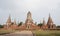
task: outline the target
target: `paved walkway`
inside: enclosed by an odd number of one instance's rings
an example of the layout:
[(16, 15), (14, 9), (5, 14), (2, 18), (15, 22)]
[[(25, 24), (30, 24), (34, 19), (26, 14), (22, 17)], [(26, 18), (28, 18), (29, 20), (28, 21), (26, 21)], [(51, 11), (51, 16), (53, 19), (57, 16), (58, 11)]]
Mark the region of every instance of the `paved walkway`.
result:
[(19, 31), (21, 32), (16, 32), (11, 34), (1, 35), (0, 36), (33, 36), (33, 33), (30, 31)]

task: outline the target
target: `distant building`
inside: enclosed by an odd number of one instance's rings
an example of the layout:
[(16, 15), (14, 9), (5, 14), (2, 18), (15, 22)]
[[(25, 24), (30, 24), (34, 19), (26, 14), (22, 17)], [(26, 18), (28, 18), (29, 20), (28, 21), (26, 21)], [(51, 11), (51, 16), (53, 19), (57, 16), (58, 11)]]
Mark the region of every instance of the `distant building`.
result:
[(41, 27), (37, 26), (36, 23), (33, 22), (32, 15), (30, 11), (27, 13), (27, 17), (25, 23), (24, 23), (20, 26), (19, 27), (16, 23), (16, 20), (13, 21), (15, 22), (11, 22), (11, 19), (10, 14), (7, 20), (6, 25), (4, 25), (4, 28), (7, 29), (13, 29), (26, 30), (30, 30), (43, 29), (55, 29), (56, 27), (56, 26), (53, 22), (51, 17), (49, 13), (49, 16), (47, 24), (43, 18), (43, 23)]
[(40, 28), (44, 29), (48, 29), (48, 25), (46, 23), (44, 19), (43, 20), (42, 27)]
[(5, 25), (4, 26), (5, 29), (17, 29), (18, 25), (17, 27), (16, 20), (13, 21), (15, 22), (11, 22), (11, 19), (10, 14)]
[(56, 27), (56, 26), (53, 22), (52, 18), (51, 17), (49, 13), (49, 16), (47, 24), (49, 29), (55, 29)]
[(43, 18), (43, 24), (41, 28), (44, 29), (56, 29), (56, 25), (54, 24), (50, 15), (50, 13), (48, 19), (47, 24)]

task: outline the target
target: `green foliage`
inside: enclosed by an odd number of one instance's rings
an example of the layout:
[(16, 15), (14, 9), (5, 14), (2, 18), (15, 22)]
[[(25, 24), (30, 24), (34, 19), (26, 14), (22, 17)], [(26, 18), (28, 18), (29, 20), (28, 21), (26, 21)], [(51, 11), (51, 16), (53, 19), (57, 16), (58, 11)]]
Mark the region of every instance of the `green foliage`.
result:
[(3, 28), (3, 25), (0, 25), (0, 28)]
[(24, 23), (22, 22), (21, 22), (17, 25), (20, 26)]
[(60, 28), (60, 26), (57, 26), (57, 28)]
[(41, 27), (43, 24), (41, 23), (37, 25)]

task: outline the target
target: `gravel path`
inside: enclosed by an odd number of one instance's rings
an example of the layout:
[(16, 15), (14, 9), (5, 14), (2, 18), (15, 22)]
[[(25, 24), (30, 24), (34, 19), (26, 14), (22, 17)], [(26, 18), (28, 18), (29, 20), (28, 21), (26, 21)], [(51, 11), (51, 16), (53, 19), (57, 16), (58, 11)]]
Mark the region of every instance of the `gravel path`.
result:
[(30, 31), (19, 31), (21, 32), (16, 32), (11, 34), (1, 35), (0, 36), (33, 36), (33, 33)]

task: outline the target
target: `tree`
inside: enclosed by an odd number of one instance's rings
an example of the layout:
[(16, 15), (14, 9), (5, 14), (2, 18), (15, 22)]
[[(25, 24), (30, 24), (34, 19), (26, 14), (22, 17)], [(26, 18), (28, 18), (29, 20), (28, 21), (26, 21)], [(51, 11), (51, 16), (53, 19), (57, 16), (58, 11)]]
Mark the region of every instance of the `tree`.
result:
[(3, 28), (3, 25), (0, 25), (0, 28)]
[(12, 21), (11, 25), (15, 24), (13, 23)]
[(21, 26), (23, 23), (23, 22), (21, 22), (17, 24), (19, 25), (17, 26)]
[(44, 24), (40, 23), (37, 25), (41, 27), (41, 26)]
[(57, 26), (57, 28), (60, 28), (60, 26)]

